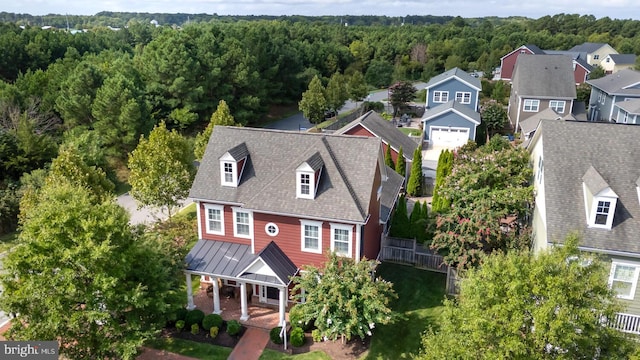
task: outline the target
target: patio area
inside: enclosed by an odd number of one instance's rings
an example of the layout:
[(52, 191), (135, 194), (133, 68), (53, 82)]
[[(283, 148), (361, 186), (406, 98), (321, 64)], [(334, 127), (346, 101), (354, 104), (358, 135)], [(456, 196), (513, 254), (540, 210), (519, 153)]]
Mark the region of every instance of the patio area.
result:
[[(279, 326), (278, 321), (279, 313), (278, 308), (267, 305), (256, 305), (249, 301), (248, 306), (249, 319), (246, 321), (240, 321), (241, 312), (240, 299), (232, 297), (224, 296), (221, 292), (220, 297), (220, 308), (222, 311), (221, 316), (225, 321), (232, 320), (239, 320), (243, 325), (266, 329), (270, 330), (274, 327)], [(196, 308), (201, 310), (206, 314), (212, 313), (213, 309), (213, 298), (207, 294), (206, 289), (200, 289), (197, 294), (194, 294), (194, 304)], [(288, 322), (288, 311), (285, 316)]]

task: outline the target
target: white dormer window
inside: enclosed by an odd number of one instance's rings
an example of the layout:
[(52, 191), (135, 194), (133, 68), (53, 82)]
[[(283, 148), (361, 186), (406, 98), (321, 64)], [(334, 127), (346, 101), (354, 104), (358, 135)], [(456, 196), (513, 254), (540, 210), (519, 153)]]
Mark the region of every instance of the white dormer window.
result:
[(322, 159), (317, 152), (306, 161), (301, 164), (296, 170), (296, 197), (306, 199), (314, 199), (316, 194), (320, 175), (323, 165)]
[(312, 193), (310, 192), (311, 186), (311, 176), (313, 175), (306, 173), (301, 173), (299, 174), (300, 178), (300, 194), (303, 196), (308, 196)]
[(245, 143), (236, 146), (224, 154), (219, 158), (220, 164), (220, 180), (222, 186), (226, 186), (237, 187), (243, 172), (249, 153)]
[(617, 203), (618, 196), (609, 186), (603, 177), (591, 166), (587, 171), (583, 177), (583, 189), (588, 227), (611, 229), (613, 224), (614, 215)]
[(230, 186), (237, 187), (237, 162), (221, 161), (221, 174), (222, 174), (221, 178), (223, 186)]

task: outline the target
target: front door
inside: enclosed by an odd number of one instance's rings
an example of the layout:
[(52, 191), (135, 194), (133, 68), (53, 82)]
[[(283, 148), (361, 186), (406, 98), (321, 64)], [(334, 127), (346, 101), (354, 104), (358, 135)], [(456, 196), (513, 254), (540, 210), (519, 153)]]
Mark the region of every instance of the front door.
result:
[(276, 304), (278, 304), (279, 298), (279, 289), (275, 287), (264, 286), (260, 285), (262, 286), (259, 286), (259, 301), (263, 303)]

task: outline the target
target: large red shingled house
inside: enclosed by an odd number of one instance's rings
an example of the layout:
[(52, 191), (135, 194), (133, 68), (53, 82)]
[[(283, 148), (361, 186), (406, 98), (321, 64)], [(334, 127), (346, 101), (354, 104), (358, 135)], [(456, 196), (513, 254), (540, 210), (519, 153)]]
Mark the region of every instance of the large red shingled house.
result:
[(363, 258), (376, 259), (380, 250), (381, 240), (404, 179), (385, 164), (381, 139), (370, 137), (317, 134), (247, 128), (216, 126), (210, 139), (190, 193), (197, 206), (199, 240), (186, 257), (186, 270), (189, 309), (194, 307), (191, 289), (191, 275), (198, 275), (213, 285), (213, 313), (220, 313), (219, 283), (240, 288), (242, 320), (249, 319), (247, 298), (251, 297), (252, 303), (269, 303), (280, 306), (280, 323), (284, 320), (292, 279), (304, 265), (322, 266), (328, 251), (358, 261)]

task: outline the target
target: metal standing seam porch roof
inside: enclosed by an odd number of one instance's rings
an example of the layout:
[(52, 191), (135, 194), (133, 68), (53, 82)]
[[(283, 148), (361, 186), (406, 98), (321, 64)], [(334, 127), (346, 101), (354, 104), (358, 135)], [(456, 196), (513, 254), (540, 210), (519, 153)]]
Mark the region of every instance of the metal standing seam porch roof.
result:
[[(259, 254), (251, 254), (251, 246), (221, 241), (199, 239), (186, 257), (187, 265), (185, 271), (195, 273), (227, 278), (239, 278), (281, 286), (288, 286), (291, 282), (290, 277), (295, 276), (299, 270), (295, 265), (272, 240)], [(267, 275), (250, 272), (249, 268), (257, 261), (262, 261), (276, 276)]]

